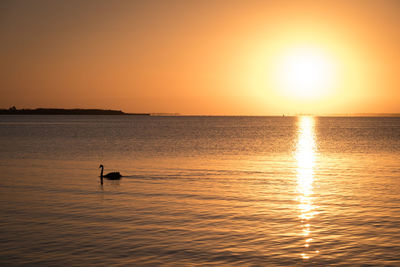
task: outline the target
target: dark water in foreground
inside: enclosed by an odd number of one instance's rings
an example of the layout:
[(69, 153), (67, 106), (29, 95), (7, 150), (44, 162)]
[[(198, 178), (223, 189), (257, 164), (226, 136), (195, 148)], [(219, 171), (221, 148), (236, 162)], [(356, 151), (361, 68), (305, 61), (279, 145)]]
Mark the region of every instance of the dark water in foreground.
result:
[[(376, 265), (400, 266), (400, 118), (226, 117), (143, 117), (121, 116), (0, 116), (0, 266), (31, 265), (49, 266), (140, 265), (194, 266), (215, 265), (265, 266), (282, 265)], [(106, 181), (101, 188), (98, 176), (100, 163), (104, 164), (106, 171), (118, 171), (127, 176), (118, 181)]]

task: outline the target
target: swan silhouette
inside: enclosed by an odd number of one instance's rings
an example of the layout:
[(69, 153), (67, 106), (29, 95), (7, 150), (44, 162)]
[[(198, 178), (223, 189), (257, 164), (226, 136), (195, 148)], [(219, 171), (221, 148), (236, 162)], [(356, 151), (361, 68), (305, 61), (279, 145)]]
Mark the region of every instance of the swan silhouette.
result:
[(110, 180), (118, 180), (123, 176), (118, 172), (111, 172), (105, 175), (103, 175), (103, 171), (104, 167), (105, 166), (101, 165), (98, 167), (101, 168), (100, 179), (101, 177), (101, 184), (103, 184), (103, 177), (104, 177)]

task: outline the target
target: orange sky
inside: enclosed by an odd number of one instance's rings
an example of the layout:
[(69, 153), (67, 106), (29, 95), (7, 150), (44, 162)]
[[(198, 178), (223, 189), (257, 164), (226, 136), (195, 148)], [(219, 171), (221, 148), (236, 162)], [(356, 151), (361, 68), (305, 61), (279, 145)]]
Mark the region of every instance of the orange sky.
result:
[[(127, 112), (176, 112), (185, 114), (234, 115), (266, 115), (308, 113), (320, 114), (335, 113), (400, 113), (400, 1), (233, 1), (185, 1), (152, 0), (148, 1), (0, 1), (0, 88), (1, 92), (0, 109), (14, 105), (18, 108), (52, 107), (121, 109)], [(331, 66), (323, 73), (316, 71), (314, 66), (310, 66), (311, 81), (292, 77), (300, 74), (287, 73), (283, 67), (286, 57), (290, 70), (292, 64), (299, 67), (294, 69), (302, 74), (302, 62), (296, 62), (297, 58), (310, 58), (322, 54), (322, 63)], [(301, 88), (315, 82), (316, 74), (323, 81), (304, 96)]]

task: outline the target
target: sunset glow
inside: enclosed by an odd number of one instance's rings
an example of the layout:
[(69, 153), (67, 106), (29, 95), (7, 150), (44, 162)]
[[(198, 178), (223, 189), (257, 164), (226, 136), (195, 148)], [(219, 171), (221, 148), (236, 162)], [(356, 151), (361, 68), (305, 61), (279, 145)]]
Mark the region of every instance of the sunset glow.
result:
[(303, 99), (317, 99), (325, 97), (328, 95), (338, 77), (336, 78), (333, 60), (321, 52), (309, 48), (307, 49), (295, 49), (282, 56), (282, 61), (277, 65), (278, 70), (277, 77), (279, 83), (287, 97), (291, 97), (300, 101)]
[(207, 4), (201, 1), (186, 1), (182, 2), (156, 1), (151, 4), (145, 1), (128, 1), (113, 3), (102, 1), (76, 3), (64, 1), (34, 3), (27, 1), (20, 5), (10, 1), (3, 9), (1, 32), (1, 91), (0, 108), (8, 108), (14, 105), (19, 108), (51, 107), (120, 109), (127, 112), (174, 113), (193, 115), (271, 115), (308, 113), (312, 114), (399, 113), (400, 92), (399, 53), (400, 21), (397, 16), (400, 5), (397, 1), (368, 1), (361, 1), (225, 1), (215, 1)]
[(317, 266), (400, 266), (400, 0), (214, 0), (210, 1), (198, 0), (0, 0), (0, 174), (0, 266)]

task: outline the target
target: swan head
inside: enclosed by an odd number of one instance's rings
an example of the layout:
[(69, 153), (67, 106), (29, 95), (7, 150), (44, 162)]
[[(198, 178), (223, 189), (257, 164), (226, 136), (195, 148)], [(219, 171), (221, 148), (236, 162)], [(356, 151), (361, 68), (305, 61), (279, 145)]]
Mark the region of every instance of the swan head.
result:
[(104, 165), (100, 164), (99, 168), (103, 168), (103, 166)]

